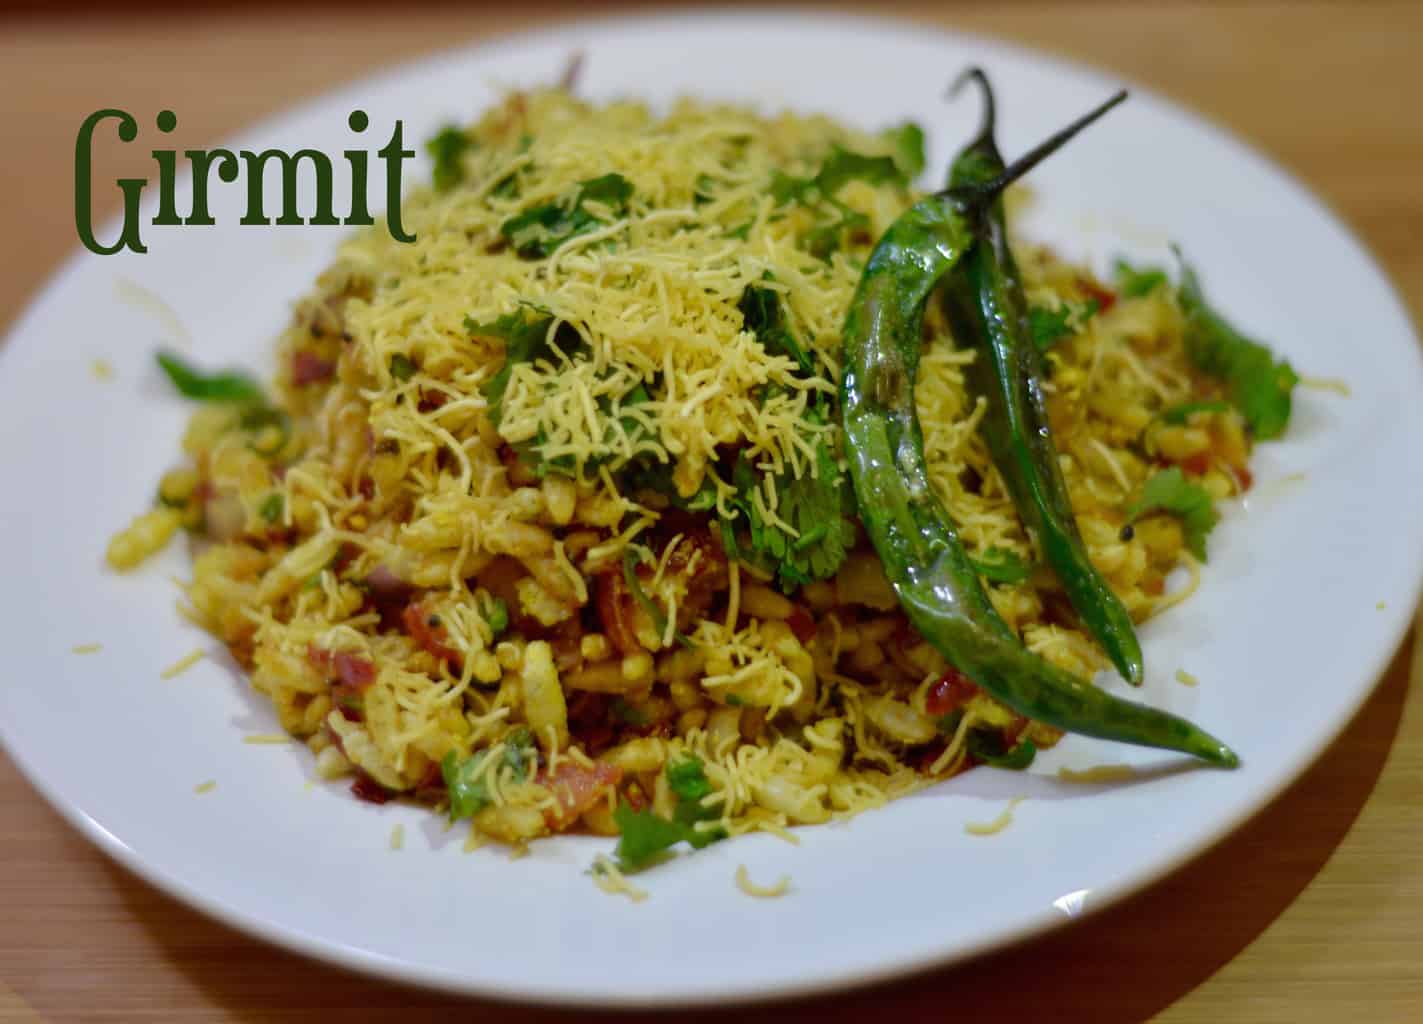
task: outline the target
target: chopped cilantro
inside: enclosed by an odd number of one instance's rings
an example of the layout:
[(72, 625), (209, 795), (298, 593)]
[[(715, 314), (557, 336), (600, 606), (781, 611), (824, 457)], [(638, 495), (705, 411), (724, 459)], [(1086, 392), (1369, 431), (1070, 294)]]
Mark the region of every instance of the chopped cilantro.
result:
[(626, 871), (635, 871), (647, 867), (674, 845), (688, 838), (693, 830), (682, 824), (659, 817), (649, 809), (635, 811), (625, 802), (614, 811), (614, 820), (619, 830), (620, 838), (615, 852), (620, 868)]
[(1098, 303), (1094, 298), (1082, 304), (1064, 303), (1055, 310), (1040, 306), (1031, 306), (1028, 313), (1029, 329), (1034, 344), (1039, 351), (1045, 352), (1059, 341), (1081, 331), (1086, 322), (1098, 312)]
[(1163, 269), (1156, 267), (1135, 268), (1122, 259), (1114, 261), (1113, 274), (1118, 291), (1123, 297), (1130, 298), (1142, 297), (1169, 283), (1168, 275)]
[(155, 358), (177, 391), (186, 398), (202, 401), (263, 401), (263, 393), (259, 384), (251, 377), (238, 371), (223, 371), (212, 373), (205, 373), (194, 368), (172, 353), (159, 352)]
[(1231, 408), (1230, 404), (1222, 400), (1207, 400), (1182, 403), (1168, 408), (1159, 414), (1159, 419), (1168, 424), (1184, 424), (1192, 414), (1206, 412), (1228, 412)]
[[(847, 480), (832, 457), (826, 440), (817, 440), (817, 475), (812, 477), (808, 471), (797, 479), (784, 472), (772, 478), (777, 494), (776, 516), (797, 530), (798, 537), (793, 537), (777, 526), (764, 522), (752, 494), (763, 487), (761, 474), (744, 455), (735, 464), (732, 481), (738, 489), (731, 503), (745, 515), (750, 539), (749, 560), (777, 573), (783, 589), (789, 591), (806, 582), (828, 578), (838, 570), (854, 541), (855, 527), (848, 517), (853, 511), (853, 498)], [(806, 416), (814, 422), (825, 423), (824, 414), (813, 407)], [(798, 539), (813, 537), (814, 541), (799, 545)], [(740, 557), (734, 545), (727, 552)]]
[(666, 775), (672, 792), (682, 801), (690, 801), (698, 803), (711, 792), (712, 787), (705, 775), (703, 762), (697, 756), (688, 754), (668, 764), (666, 770)]
[(391, 357), (389, 365), (390, 372), (398, 381), (408, 381), (416, 371), (415, 363), (406, 355), (398, 353)]
[(1206, 537), (1218, 522), (1218, 517), (1210, 494), (1203, 487), (1186, 479), (1179, 467), (1173, 466), (1155, 474), (1146, 481), (1138, 498), (1128, 510), (1128, 522), (1134, 522), (1143, 516), (1158, 512), (1166, 512), (1178, 518), (1183, 528), (1187, 547), (1198, 560), (1206, 561)]
[(693, 200), (694, 206), (700, 207), (712, 201), (718, 182), (709, 175), (704, 173), (697, 176), (694, 186)]
[(983, 552), (983, 558), (969, 558), (976, 573), (991, 582), (1007, 584), (1018, 584), (1027, 579), (1030, 573), (1030, 568), (1016, 552), (995, 546), (991, 546)]
[(575, 237), (588, 233), (605, 224), (596, 211), (585, 205), (591, 203), (596, 207), (603, 207), (616, 218), (625, 213), (633, 191), (633, 185), (619, 174), (608, 174), (583, 181), (573, 195), (562, 200), (530, 207), (503, 222), (499, 231), (514, 247), (519, 256), (526, 259), (539, 259), (549, 255), (562, 244)]
[(489, 404), (491, 417), (497, 428), (503, 398), (514, 366), (550, 356), (553, 348), (548, 335), (554, 319), (551, 315), (540, 313), (526, 306), (522, 306), (490, 323), (481, 324), (466, 316), (464, 327), (471, 335), (500, 338), (505, 342), (505, 359), (500, 371), (482, 385), (481, 390)]
[(434, 188), (439, 192), (448, 191), (461, 183), (465, 176), (463, 156), (475, 143), (457, 125), (447, 125), (425, 143), (426, 150), (434, 162), (432, 179)]
[(271, 525), (281, 518), (284, 507), (284, 500), (282, 492), (273, 492), (266, 497), (258, 507), (258, 512), (262, 519)]
[(486, 750), (461, 759), (455, 751), (449, 751), (441, 761), (441, 770), (447, 789), (451, 821), (472, 817), (492, 801), (485, 775), (486, 770), (498, 772), (504, 766), (509, 766), (515, 781), (523, 781), (528, 775), (527, 754), (532, 751), (532, 738), (527, 729), (516, 729), (506, 736), (499, 755), (501, 765), (491, 766), (487, 765), (493, 751)]
[(907, 121), (887, 130), (883, 134), (893, 147), (893, 157), (901, 175), (906, 182), (911, 182), (920, 176), (926, 164), (924, 131), (916, 122)]
[(507, 604), (503, 599), (496, 597), (491, 597), (481, 610), (486, 623), (489, 627), (493, 636), (498, 637), (509, 627), (509, 617)]
[[(802, 241), (809, 252), (821, 259), (827, 259), (840, 248), (846, 232), (868, 226), (868, 219), (836, 198), (836, 193), (853, 179), (875, 184), (894, 181), (904, 186), (913, 175), (907, 172), (915, 161), (915, 138), (910, 125), (898, 130), (905, 134), (894, 139), (898, 156), (866, 156), (835, 145), (813, 177), (796, 177), (777, 170), (773, 171), (769, 190), (777, 205), (797, 203), (821, 214), (832, 214), (807, 232)], [(922, 160), (922, 131), (918, 139), (918, 159)]]
[(1287, 361), (1277, 361), (1267, 347), (1243, 335), (1207, 304), (1195, 272), (1177, 251), (1182, 276), (1179, 297), (1182, 309), (1186, 316), (1185, 342), (1188, 356), (1199, 369), (1223, 381), (1230, 401), (1242, 413), (1255, 438), (1262, 440), (1276, 438), (1284, 431), (1291, 414), (1291, 392), (1300, 379)]
[(670, 788), (678, 801), (671, 821), (657, 815), (650, 810), (636, 811), (623, 802), (613, 814), (621, 836), (615, 853), (622, 870), (635, 871), (647, 867), (673, 846), (683, 841), (694, 849), (700, 849), (727, 836), (723, 829), (698, 829), (696, 823), (720, 818), (720, 810), (703, 806), (701, 802), (712, 790), (701, 760), (693, 755), (687, 755), (667, 765), (666, 774)]
[[(772, 289), (756, 285), (749, 285), (744, 289), (737, 308), (742, 314), (744, 328), (753, 333), (768, 355), (788, 357), (795, 361), (803, 374), (811, 374), (814, 369), (814, 361), (811, 354), (802, 347), (789, 329), (779, 293)], [(763, 280), (775, 280), (769, 271), (763, 275)]]
[(1035, 758), (1037, 748), (1031, 740), (1023, 738), (1011, 749), (1007, 748), (1001, 732), (997, 729), (980, 728), (970, 730), (965, 742), (968, 753), (975, 761), (1003, 769), (1021, 771), (1027, 769)]

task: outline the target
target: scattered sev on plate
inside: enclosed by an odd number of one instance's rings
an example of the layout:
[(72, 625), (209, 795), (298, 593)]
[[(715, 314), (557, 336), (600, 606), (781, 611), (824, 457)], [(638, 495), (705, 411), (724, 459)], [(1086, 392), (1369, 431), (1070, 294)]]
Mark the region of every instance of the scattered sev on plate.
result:
[(987, 823), (973, 822), (965, 822), (964, 831), (970, 835), (981, 836), (990, 836), (998, 834), (1007, 828), (1013, 821), (1015, 808), (1027, 798), (1019, 796), (1011, 799), (1001, 812), (993, 819)]
[(767, 899), (779, 898), (789, 891), (791, 880), (789, 875), (783, 875), (772, 886), (763, 886), (752, 883), (747, 866), (743, 864), (738, 866), (734, 878), (737, 888), (747, 895), (754, 898)]
[(206, 656), (206, 652), (202, 648), (197, 648), (174, 663), (160, 673), (160, 678), (164, 680), (171, 680), (186, 671)]
[(611, 895), (624, 895), (635, 904), (647, 899), (647, 892), (633, 884), (626, 878), (613, 860), (599, 853), (595, 858), (589, 872), (598, 888)]

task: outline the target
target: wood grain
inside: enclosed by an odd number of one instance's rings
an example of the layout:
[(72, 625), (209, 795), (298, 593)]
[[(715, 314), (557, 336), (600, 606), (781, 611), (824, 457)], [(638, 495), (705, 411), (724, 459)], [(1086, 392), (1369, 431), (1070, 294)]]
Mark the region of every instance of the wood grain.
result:
[[(1423, 1018), (1423, 685), (1410, 685), (1407, 646), (1356, 720), (1303, 779), (1240, 832), (1145, 894), (1060, 933), (964, 966), (834, 998), (735, 1012), (740, 1020), (980, 1019), (1007, 1013), (1020, 1020), (1221, 1022), (1402, 1021)], [(1131, 4), (1073, 3), (989, 5), (897, 4), (906, 19), (999, 35), (1099, 65), (1168, 94), (1237, 130), (1319, 191), (1370, 244), (1416, 313), (1423, 308), (1423, 124), (1414, 110), (1423, 90), (1423, 4)], [(9, 151), (0, 165), (0, 325), (14, 321), (27, 299), (76, 245), (70, 207), (74, 132), (85, 114), (107, 105), (147, 112), (182, 103), (181, 145), (209, 144), (263, 115), (377, 67), (587, 8), (536, 1), (510, 8), (335, 5), (293, 14), (269, 6), (204, 11), (176, 5), (117, 15), (102, 9), (10, 17), (0, 32), (0, 113)], [(442, 997), (389, 985), (288, 956), (208, 920), (131, 877), (66, 827), (9, 765), (0, 760), (0, 1020), (378, 1020), (453, 1016), (530, 1021), (564, 1020), (567, 1014)], [(732, 1019), (730, 1013), (693, 1014), (681, 1019)]]

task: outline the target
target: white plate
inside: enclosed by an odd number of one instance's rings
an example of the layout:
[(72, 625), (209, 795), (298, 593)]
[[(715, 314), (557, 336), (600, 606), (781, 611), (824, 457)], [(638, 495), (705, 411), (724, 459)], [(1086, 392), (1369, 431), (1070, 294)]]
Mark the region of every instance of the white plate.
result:
[[(1142, 90), (1032, 177), (1040, 201), (1031, 231), (1101, 263), (1125, 245), (1161, 257), (1160, 238), (1182, 242), (1219, 306), (1311, 375), (1346, 379), (1353, 397), (1301, 389), (1287, 440), (1258, 448), (1256, 488), (1214, 534), (1203, 593), (1145, 629), (1150, 701), (1188, 715), (1230, 740), (1246, 761), (1240, 771), (1169, 770), (1178, 759), (1071, 738), (1025, 776), (982, 770), (844, 825), (803, 831), (799, 848), (764, 835), (717, 845), (640, 878), (653, 897), (639, 906), (598, 892), (583, 871), (609, 841), (569, 838), (539, 844), (521, 861), (489, 849), (467, 856), (431, 815), (395, 804), (380, 809), (351, 799), (343, 786), (305, 787), (313, 766), (302, 748), (243, 744), (243, 733), (277, 731), (272, 713), (218, 657), (167, 683), (158, 672), (192, 648), (218, 645), (178, 619), (171, 577), (187, 571), (181, 544), (137, 577), (117, 578), (100, 567), (108, 533), (149, 502), (158, 473), (173, 461), (185, 411), (152, 370), (151, 351), (177, 328), (132, 295), (138, 284), (169, 304), (204, 364), (266, 365), (270, 343), (338, 240), (340, 230), (237, 227), (241, 186), (215, 186), (218, 228), (145, 229), (149, 254), (73, 259), (23, 317), (0, 358), (0, 559), (7, 659), (0, 690), (0, 729), (7, 750), (45, 796), (101, 847), (157, 885), (232, 924), (299, 951), (396, 978), (470, 992), (582, 1004), (648, 1004), (799, 993), (856, 983), (962, 957), (1044, 929), (1141, 887), (1227, 833), (1301, 772), (1364, 700), (1405, 629), (1423, 568), (1423, 358), (1400, 304), (1366, 251), (1315, 198), (1240, 142)], [(683, 92), (826, 112), (873, 127), (913, 116), (931, 131), (931, 167), (941, 168), (978, 119), (975, 102), (943, 103), (945, 82), (970, 61), (986, 66), (998, 87), (1004, 149), (1014, 154), (1107, 96), (1119, 82), (997, 43), (836, 16), (738, 15), (636, 19), (566, 27), (453, 53), (355, 85), (260, 125), (231, 147), (346, 149), (351, 108), (370, 112), (369, 146), (380, 146), (397, 116), (417, 144), (443, 120), (471, 115), (494, 99), (493, 83), (530, 84), (554, 79), (571, 50), (586, 50), (584, 93), (662, 99)], [(1073, 786), (1055, 780), (1056, 767), (1123, 762), (1162, 769), (1126, 785)], [(739, 863), (764, 882), (789, 872), (793, 890), (780, 901), (751, 901), (732, 886)], [(990, 819), (1015, 795), (1028, 796), (1009, 830), (991, 839), (965, 835), (964, 822)], [(110, 359), (116, 379), (94, 380), (91, 359)], [(403, 851), (387, 848), (394, 823), (408, 829)], [(1202, 680), (1194, 690), (1172, 680), (1179, 666)], [(146, 111), (141, 146), (160, 140)], [(77, 656), (72, 646), (102, 642), (101, 655)]]

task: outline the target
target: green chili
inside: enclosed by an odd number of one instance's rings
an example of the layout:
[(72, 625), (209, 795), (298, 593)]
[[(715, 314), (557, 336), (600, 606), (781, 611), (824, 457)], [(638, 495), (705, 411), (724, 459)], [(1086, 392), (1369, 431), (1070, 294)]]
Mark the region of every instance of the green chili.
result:
[[(1052, 568), (1088, 633), (1098, 641), (1122, 676), (1135, 686), (1142, 682), (1142, 656), (1131, 615), (1090, 561), (1076, 524), (1049, 424), (1041, 385), (1047, 376), (1039, 346), (1034, 344), (1028, 304), (1007, 236), (1001, 197), (974, 218), (974, 246), (948, 279), (942, 293), (951, 328), (960, 345), (972, 346), (977, 356), (964, 370), (968, 387), (987, 402), (981, 432), (1023, 523), (1040, 547), (1044, 561)], [(984, 72), (973, 67), (958, 82), (976, 81), (983, 94), (984, 112), (980, 134), (954, 159), (950, 187), (967, 188), (995, 180), (1005, 169), (995, 138), (994, 96)]]
[(841, 394), (845, 449), (863, 522), (904, 610), (921, 635), (987, 693), (1025, 716), (1068, 731), (1106, 739), (1181, 751), (1221, 766), (1234, 767), (1239, 759), (1229, 748), (1182, 718), (1114, 697), (1027, 651), (992, 607), (946, 513), (929, 484), (913, 395), (921, 347), (924, 306), (930, 294), (973, 244), (972, 222), (1006, 187), (1125, 97), (1121, 94), (1048, 139), (988, 184), (934, 195), (916, 204), (892, 225), (872, 252), (845, 320)]

